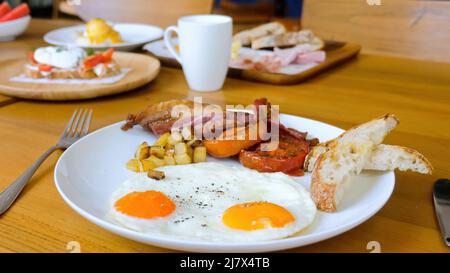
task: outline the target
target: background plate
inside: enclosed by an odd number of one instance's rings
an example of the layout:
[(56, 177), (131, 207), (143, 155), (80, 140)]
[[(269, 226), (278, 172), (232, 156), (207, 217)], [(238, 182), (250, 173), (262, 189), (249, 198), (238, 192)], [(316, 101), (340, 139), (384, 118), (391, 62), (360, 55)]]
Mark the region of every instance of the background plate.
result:
[[(325, 47), (323, 49), (326, 53), (326, 60), (323, 62), (318, 64), (300, 65), (289, 65), (281, 70), (288, 74), (264, 72), (255, 70), (249, 70), (233, 68), (230, 68), (228, 72), (228, 76), (235, 78), (272, 84), (281, 85), (296, 84), (318, 75), (324, 71), (345, 62), (358, 55), (361, 48), (358, 44), (333, 41), (326, 41)], [(181, 68), (181, 66), (168, 50), (162, 40), (158, 40), (145, 45), (144, 49), (161, 60), (162, 63), (167, 66)], [(241, 48), (240, 51), (254, 51), (248, 48)], [(265, 50), (255, 50), (259, 53), (268, 52)], [(179, 43), (177, 39), (173, 39), (173, 44)]]
[(120, 52), (116, 52), (113, 57), (121, 67), (132, 69), (120, 81), (110, 84), (57, 84), (33, 83), (13, 82), (9, 80), (13, 77), (24, 73), (25, 57), (21, 59), (8, 60), (0, 63), (0, 93), (10, 96), (38, 100), (67, 100), (86, 99), (125, 92), (134, 89), (150, 82), (158, 75), (160, 68), (160, 62), (155, 58), (140, 54)]
[[(57, 163), (54, 175), (57, 188), (62, 197), (74, 210), (92, 222), (112, 232), (133, 240), (162, 247), (188, 251), (209, 252), (257, 252), (281, 250), (310, 244), (330, 238), (349, 230), (365, 221), (382, 208), (392, 194), (395, 182), (394, 172), (365, 172), (356, 178), (351, 192), (347, 193), (337, 213), (330, 213), (318, 212), (315, 222), (310, 227), (298, 234), (288, 238), (268, 241), (247, 243), (226, 243), (190, 241), (175, 239), (169, 236), (156, 236), (133, 231), (108, 221), (106, 217), (110, 195), (132, 173), (125, 168), (126, 162), (133, 157), (136, 147), (144, 141), (153, 142), (156, 138), (138, 126), (126, 132), (120, 129), (122, 122), (104, 128), (92, 133), (79, 141), (66, 150)], [(303, 131), (308, 131), (312, 137), (318, 137), (322, 142), (336, 137), (343, 130), (327, 124), (312, 120), (289, 115), (281, 115), (281, 121), (287, 126)], [(295, 179), (309, 189), (310, 173)], [(239, 165), (237, 161), (229, 159), (221, 160), (209, 158), (208, 161), (219, 161), (224, 164)]]
[(60, 46), (76, 46), (85, 48), (102, 49), (106, 47), (110, 48), (110, 47), (120, 51), (130, 51), (140, 47), (146, 43), (161, 38), (163, 34), (163, 30), (159, 27), (151, 25), (141, 24), (114, 24), (113, 26), (115, 30), (119, 32), (122, 38), (125, 42), (123, 43), (107, 45), (97, 45), (81, 46), (76, 43), (77, 34), (85, 30), (85, 25), (80, 25), (58, 29), (49, 32), (44, 36), (44, 40), (48, 43)]

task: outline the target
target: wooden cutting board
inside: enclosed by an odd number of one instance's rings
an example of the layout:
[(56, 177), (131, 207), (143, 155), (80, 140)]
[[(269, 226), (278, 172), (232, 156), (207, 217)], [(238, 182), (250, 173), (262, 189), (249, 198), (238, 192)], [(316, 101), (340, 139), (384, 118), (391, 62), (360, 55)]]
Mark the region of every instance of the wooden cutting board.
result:
[[(272, 84), (281, 85), (297, 84), (305, 80), (317, 75), (326, 70), (334, 66), (344, 62), (354, 57), (359, 53), (361, 46), (357, 44), (333, 41), (326, 41), (326, 44), (323, 50), (326, 51), (326, 60), (319, 64), (300, 73), (291, 75), (275, 73), (263, 72), (255, 70), (246, 70), (231, 68), (229, 69), (228, 76), (235, 78)], [(174, 59), (160, 56), (156, 56), (164, 65), (168, 66), (181, 68), (180, 64)]]
[(15, 97), (38, 100), (47, 100), (60, 101), (86, 99), (110, 95), (125, 92), (137, 88), (150, 82), (158, 75), (160, 68), (160, 62), (156, 58), (145, 55), (133, 53), (116, 52), (113, 57), (121, 67), (131, 69), (120, 81), (110, 84), (58, 84), (13, 82), (9, 80), (13, 77), (23, 73), (26, 59), (16, 59), (0, 62), (0, 93), (10, 96)]

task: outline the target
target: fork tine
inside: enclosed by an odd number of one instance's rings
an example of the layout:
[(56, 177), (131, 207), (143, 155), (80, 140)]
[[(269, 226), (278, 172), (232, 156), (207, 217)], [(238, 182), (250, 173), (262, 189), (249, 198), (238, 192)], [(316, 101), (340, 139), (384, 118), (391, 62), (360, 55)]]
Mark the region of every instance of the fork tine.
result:
[(69, 137), (74, 137), (76, 133), (77, 128), (84, 111), (84, 109), (79, 109), (79, 110), (73, 125), (70, 131)]
[(83, 130), (81, 135), (83, 136), (87, 134), (88, 133), (91, 120), (93, 112), (93, 110), (92, 109), (88, 109), (89, 113), (85, 122)]
[(69, 133), (72, 127), (74, 121), (78, 113), (79, 109), (76, 109), (71, 117), (71, 118), (64, 131), (62, 137), (66, 137)]
[(77, 127), (76, 128), (74, 135), (74, 137), (80, 137), (82, 132), (87, 115), (88, 111), (87, 109), (83, 109), (83, 111), (79, 122)]

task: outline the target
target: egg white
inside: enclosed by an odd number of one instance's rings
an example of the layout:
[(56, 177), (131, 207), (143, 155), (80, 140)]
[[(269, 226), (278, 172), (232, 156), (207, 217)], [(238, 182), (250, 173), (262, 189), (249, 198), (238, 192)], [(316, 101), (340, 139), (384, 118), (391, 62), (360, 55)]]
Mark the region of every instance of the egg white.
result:
[[(171, 236), (184, 239), (193, 240), (231, 242), (245, 242), (269, 240), (283, 238), (297, 233), (312, 223), (316, 214), (316, 207), (307, 190), (292, 178), (282, 173), (262, 173), (242, 167), (233, 167), (211, 162), (193, 164), (161, 167), (157, 169), (165, 172), (165, 179), (159, 181), (148, 178), (145, 173), (138, 174), (123, 183), (112, 195), (109, 216), (113, 221), (133, 230), (150, 234)], [(268, 228), (251, 231), (245, 231), (231, 228), (222, 223), (222, 216), (226, 209), (236, 204), (256, 201), (265, 201), (274, 203), (285, 208), (295, 217), (295, 221), (280, 228)], [(141, 192), (149, 190), (155, 190), (165, 193), (176, 205), (176, 210), (171, 214), (165, 217), (150, 219), (141, 219), (125, 215), (114, 208), (114, 204), (118, 199), (133, 191)]]

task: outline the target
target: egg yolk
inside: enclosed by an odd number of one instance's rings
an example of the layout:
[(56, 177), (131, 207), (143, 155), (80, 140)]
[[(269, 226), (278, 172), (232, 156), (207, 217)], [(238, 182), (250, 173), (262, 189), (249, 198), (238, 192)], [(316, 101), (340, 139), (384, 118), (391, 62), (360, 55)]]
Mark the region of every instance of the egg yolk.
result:
[(294, 221), (295, 219), (293, 215), (286, 209), (278, 205), (267, 202), (250, 202), (246, 203), (238, 204), (229, 208), (224, 212), (222, 220), (225, 225), (231, 228), (248, 231), (262, 229), (270, 227), (276, 228), (280, 228)]
[(115, 208), (120, 212), (130, 216), (147, 219), (166, 216), (170, 214), (175, 210), (176, 206), (172, 200), (163, 193), (158, 191), (150, 190), (151, 191), (139, 192), (132, 192), (124, 196), (115, 203)]

